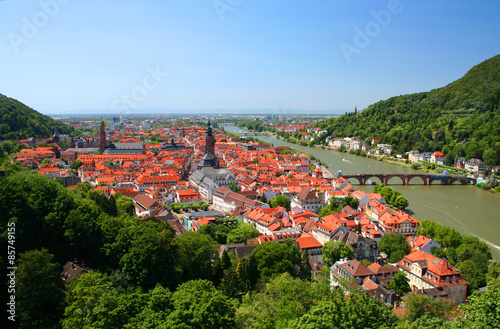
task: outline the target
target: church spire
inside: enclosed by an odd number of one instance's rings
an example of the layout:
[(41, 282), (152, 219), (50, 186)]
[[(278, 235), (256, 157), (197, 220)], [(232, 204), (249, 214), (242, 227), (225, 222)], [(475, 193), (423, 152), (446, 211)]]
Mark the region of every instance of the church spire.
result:
[(215, 155), (215, 139), (212, 133), (212, 131), (210, 121), (208, 121), (208, 127), (206, 133), (206, 141), (205, 154), (210, 153), (214, 155)]
[(54, 132), (53, 139), (52, 137), (53, 142), (58, 143), (59, 141), (59, 136), (57, 124), (54, 127)]
[(213, 136), (212, 131), (211, 124), (210, 120), (208, 120), (207, 136)]

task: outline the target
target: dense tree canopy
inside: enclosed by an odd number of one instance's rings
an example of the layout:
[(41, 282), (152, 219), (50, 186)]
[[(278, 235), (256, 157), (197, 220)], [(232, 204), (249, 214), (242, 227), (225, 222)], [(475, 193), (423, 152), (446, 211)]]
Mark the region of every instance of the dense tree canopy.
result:
[(375, 299), (366, 293), (355, 291), (350, 294), (346, 299), (342, 290), (335, 290), (330, 300), (322, 301), (314, 305), (309, 312), (305, 314), (296, 320), (291, 327), (296, 328), (310, 329), (333, 328), (375, 328), (392, 327), (396, 322), (396, 316), (389, 307), (375, 301)]
[(469, 282), (468, 289), (469, 294), (474, 290), (486, 285), (486, 275), (488, 272), (488, 262), (492, 257), (490, 249), (487, 243), (481, 241), (478, 237), (462, 235), (457, 231), (441, 224), (428, 220), (421, 220), (417, 234), (422, 234), (433, 239), (442, 245), (442, 251), (433, 250), (436, 254), (447, 258), (452, 265), (461, 271), (462, 277)]
[(250, 224), (242, 222), (237, 224), (237, 228), (231, 231), (228, 236), (227, 241), (227, 243), (245, 243), (248, 239), (256, 237), (260, 234), (259, 231)]
[(412, 294), (407, 296), (407, 298), (404, 303), (405, 313), (398, 328), (439, 328), (448, 327), (450, 324), (449, 319), (456, 316), (455, 305), (443, 298), (432, 298), (425, 295), (420, 295)]
[(330, 296), (328, 285), (317, 281), (311, 282), (292, 277), (289, 273), (285, 273), (276, 277), (267, 283), (263, 291), (245, 297), (236, 313), (236, 320), (240, 327), (249, 328), (290, 328), (291, 322), (301, 316), (307, 313), (315, 303), (329, 298)]
[[(33, 250), (22, 253), (19, 258), (19, 264), (16, 274), (17, 285), (13, 285), (17, 288), (16, 297), (19, 306), (17, 311), (21, 320), (21, 328), (59, 328), (58, 323), (62, 313), (64, 293), (62, 280), (59, 277), (59, 268), (58, 264), (53, 262), (53, 256), (45, 249), (40, 250)], [(32, 302), (35, 299), (36, 303)]]
[(394, 263), (399, 262), (405, 255), (409, 254), (410, 250), (411, 250), (410, 246), (406, 241), (406, 236), (402, 234), (390, 233), (384, 235), (378, 245), (380, 251), (386, 253), (389, 258), (389, 262)]
[(353, 248), (349, 245), (341, 241), (328, 241), (323, 245), (322, 250), (322, 258), (324, 262), (325, 262), (327, 266), (331, 266), (337, 261), (344, 258), (350, 259), (354, 258), (354, 253)]
[(460, 328), (500, 328), (500, 280), (497, 279), (490, 282), (486, 290), (481, 292), (477, 291), (467, 299), (468, 303), (460, 305), (460, 311), (464, 313), (465, 317), (460, 319)]
[(386, 287), (394, 291), (401, 296), (411, 291), (410, 285), (409, 284), (409, 280), (406, 275), (406, 274), (400, 271), (401, 272), (396, 273), (393, 278), (391, 282)]
[(341, 203), (341, 205), (342, 207), (349, 206), (353, 209), (355, 210), (357, 209), (359, 205), (359, 201), (358, 199), (351, 196), (349, 196), (342, 198)]
[(31, 137), (40, 138), (50, 138), (54, 133), (54, 128), (56, 125), (60, 134), (71, 132), (71, 128), (63, 123), (53, 119), (30, 108), (18, 101), (0, 94), (0, 140), (13, 139), (23, 139)]
[(393, 189), (389, 187), (384, 184), (379, 184), (374, 187), (374, 193), (380, 193), (381, 195), (388, 204), (393, 206), (400, 210), (404, 209), (409, 206), (409, 203), (406, 197), (398, 191)]
[(290, 210), (290, 207), (291, 201), (289, 197), (285, 195), (280, 195), (275, 197), (274, 197), (269, 200), (269, 205), (273, 208), (277, 208), (275, 207), (281, 206), (287, 209), (288, 210)]
[(283, 273), (297, 274), (297, 266), (300, 262), (300, 258), (301, 256), (296, 245), (292, 243), (290, 239), (286, 239), (284, 243), (280, 243), (272, 241), (270, 242), (266, 242), (260, 245), (251, 253), (254, 258), (260, 275), (260, 279), (264, 282), (268, 281), (275, 275)]
[(182, 276), (184, 280), (205, 279), (212, 279), (213, 273), (213, 266), (214, 260), (218, 259), (218, 245), (210, 236), (196, 232), (185, 232), (182, 236), (177, 236), (175, 240), (179, 247), (179, 261), (182, 271)]
[(215, 329), (222, 328), (234, 328), (235, 307), (231, 300), (214, 287), (213, 283), (207, 280), (197, 280), (183, 283), (173, 295), (173, 300), (174, 310), (169, 316), (164, 328), (211, 328)]

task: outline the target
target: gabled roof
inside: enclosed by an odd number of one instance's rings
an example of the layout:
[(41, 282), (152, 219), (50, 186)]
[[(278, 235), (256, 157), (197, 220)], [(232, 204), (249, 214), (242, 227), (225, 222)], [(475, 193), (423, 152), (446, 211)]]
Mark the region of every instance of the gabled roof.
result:
[(296, 240), (296, 241), (299, 245), (300, 250), (315, 248), (319, 248), (323, 246), (322, 245), (319, 241), (309, 234), (307, 233), (303, 233), (301, 237)]
[(365, 279), (363, 283), (362, 288), (364, 290), (372, 291), (378, 289), (379, 287), (379, 285), (374, 282), (369, 278), (369, 277)]
[(373, 272), (364, 265), (358, 261), (356, 260), (350, 260), (339, 266), (341, 268), (342, 268), (346, 271), (353, 277), (364, 277), (374, 275), (375, 273)]
[(451, 266), (448, 261), (438, 258), (421, 250), (417, 250), (404, 257), (397, 265), (407, 271), (411, 271), (411, 267), (413, 263), (417, 263), (425, 270), (421, 278), (435, 286), (447, 286), (451, 285), (468, 284), (461, 276), (461, 272)]
[(308, 202), (313, 200), (318, 199), (314, 190), (307, 189), (303, 189), (297, 194), (297, 198), (299, 202)]
[(155, 200), (151, 198), (144, 194), (137, 194), (133, 199), (136, 204), (140, 204), (145, 210), (153, 208), (157, 206), (158, 204)]
[(370, 265), (369, 264), (368, 269), (369, 269), (378, 275), (378, 274), (389, 273), (396, 273), (399, 271), (397, 266), (393, 265), (390, 265), (382, 266), (376, 263), (374, 263)]

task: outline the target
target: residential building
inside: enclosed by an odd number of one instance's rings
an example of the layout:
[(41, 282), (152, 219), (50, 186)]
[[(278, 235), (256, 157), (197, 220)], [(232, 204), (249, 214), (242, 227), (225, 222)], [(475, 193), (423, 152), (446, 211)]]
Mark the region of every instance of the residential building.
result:
[(388, 212), (384, 213), (379, 219), (379, 224), (384, 233), (385, 234), (393, 232), (394, 233), (399, 233), (407, 236), (411, 236), (415, 235), (419, 225), (419, 222), (410, 215), (403, 211), (400, 210), (393, 214)]
[(75, 260), (74, 262), (68, 262), (64, 265), (62, 270), (60, 274), (60, 277), (63, 281), (65, 285), (66, 285), (70, 284), (73, 279), (80, 275), (83, 275), (91, 272), (93, 270), (83, 265), (78, 264)]
[(296, 244), (297, 242), (300, 250), (306, 253), (309, 257), (314, 259), (317, 262), (322, 263), (322, 244), (316, 239), (311, 235), (307, 233), (302, 233), (301, 237), (296, 240)]
[(461, 157), (455, 160), (455, 166), (456, 168), (465, 169), (465, 164), (467, 161), (468, 160), (464, 157)]
[(361, 235), (357, 233), (352, 231), (346, 232), (342, 230), (338, 230), (331, 238), (332, 241), (341, 241), (351, 246), (353, 249), (356, 259), (362, 260), (363, 259), (367, 259), (371, 261), (375, 261), (379, 254), (376, 240)]
[(486, 170), (486, 165), (482, 160), (473, 158), (465, 162), (465, 169), (473, 172), (478, 173)]
[(252, 198), (253, 193), (239, 192), (233, 192), (229, 189), (225, 187), (221, 187), (213, 192), (212, 200), (214, 208), (221, 211), (230, 213), (231, 212), (238, 208), (246, 208), (250, 209), (257, 208), (261, 208), (266, 209), (271, 207), (267, 203), (263, 203)]
[(239, 184), (235, 177), (233, 173), (226, 169), (215, 169), (211, 167), (205, 167), (195, 171), (190, 177), (190, 184), (197, 188), (203, 199), (204, 200), (209, 203), (212, 203), (212, 196), (214, 191), (220, 187), (228, 187), (232, 184)]
[(157, 201), (149, 197), (144, 194), (139, 194), (132, 199), (134, 203), (135, 207), (135, 212), (138, 217), (145, 218), (153, 217), (161, 211), (161, 205), (159, 205)]
[(413, 150), (408, 153), (408, 160), (411, 162), (418, 162), (419, 160), (420, 152), (416, 150)]
[(455, 304), (459, 304), (465, 302), (468, 282), (461, 277), (461, 272), (450, 265), (448, 261), (436, 257), (421, 250), (416, 250), (403, 258), (397, 265), (399, 269), (408, 277), (411, 288), (414, 290), (437, 288), (446, 292), (448, 296)]
[(373, 272), (374, 272), (377, 278), (380, 283), (386, 286), (391, 282), (395, 274), (397, 274), (399, 271), (398, 267), (394, 265), (390, 265), (382, 266), (378, 263), (374, 263), (368, 266), (368, 268)]
[(432, 154), (432, 152), (423, 152), (421, 153), (420, 153), (419, 157), (419, 161), (427, 161), (429, 162), (431, 158)]
[(348, 228), (343, 225), (330, 226), (323, 223), (316, 223), (314, 227), (311, 230), (311, 235), (321, 243), (322, 245), (329, 241), (331, 241), (334, 235), (340, 230), (341, 230), (347, 233), (351, 231)]
[[(285, 208), (281, 207), (264, 209), (259, 207), (255, 207), (255, 208), (247, 210), (243, 215), (243, 221), (252, 225), (263, 235), (269, 235), (274, 233), (279, 232), (285, 229), (293, 229), (292, 225), (288, 217), (288, 214)], [(295, 229), (294, 229), (294, 231), (300, 231)]]
[(417, 250), (421, 250), (428, 253), (432, 254), (431, 249), (433, 247), (441, 248), (441, 245), (435, 241), (423, 235), (418, 235), (420, 236), (411, 236), (407, 238), (408, 243), (412, 246), (412, 251)]
[(291, 207), (299, 207), (300, 209), (307, 210), (315, 211), (320, 208), (324, 207), (324, 198), (318, 195), (318, 193), (314, 190), (305, 188), (300, 192), (295, 197), (291, 199)]
[(175, 202), (181, 204), (197, 203), (203, 200), (199, 192), (192, 188), (190, 188), (185, 190), (179, 189), (178, 188), (175, 192)]
[[(347, 289), (362, 286), (364, 279), (368, 278), (375, 275), (375, 273), (369, 269), (363, 264), (356, 260), (342, 260), (335, 263), (330, 269), (330, 278), (332, 286), (340, 286)], [(352, 282), (355, 286), (350, 286)]]
[(442, 152), (437, 151), (433, 153), (432, 153), (430, 158), (430, 162), (437, 164), (444, 165), (446, 161), (446, 158)]

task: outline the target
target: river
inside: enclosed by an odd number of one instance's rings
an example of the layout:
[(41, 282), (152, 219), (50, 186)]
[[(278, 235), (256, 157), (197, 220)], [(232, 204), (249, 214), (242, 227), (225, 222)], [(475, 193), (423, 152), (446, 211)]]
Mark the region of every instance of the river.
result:
[[(477, 236), (490, 245), (494, 260), (500, 260), (500, 195), (484, 191), (474, 186), (452, 185), (440, 185), (440, 182), (435, 182), (430, 186), (423, 186), (418, 179), (414, 179), (409, 186), (399, 185), (399, 178), (392, 178), (388, 185), (404, 194), (411, 204), (408, 208), (414, 212), (413, 216), (418, 220), (427, 219), (433, 220), (456, 229), (464, 234)], [(328, 150), (299, 146), (271, 137), (259, 136), (258, 139), (277, 146), (288, 146), (312, 155), (321, 160), (334, 175), (339, 169), (345, 174), (392, 173), (416, 173), (408, 168), (376, 160)], [(239, 128), (234, 125), (225, 125), (224, 129), (229, 132), (239, 133), (248, 131)], [(373, 192), (373, 186), (356, 186), (362, 191)], [(376, 178), (371, 179), (379, 183)], [(353, 186), (357, 183), (354, 179)]]

